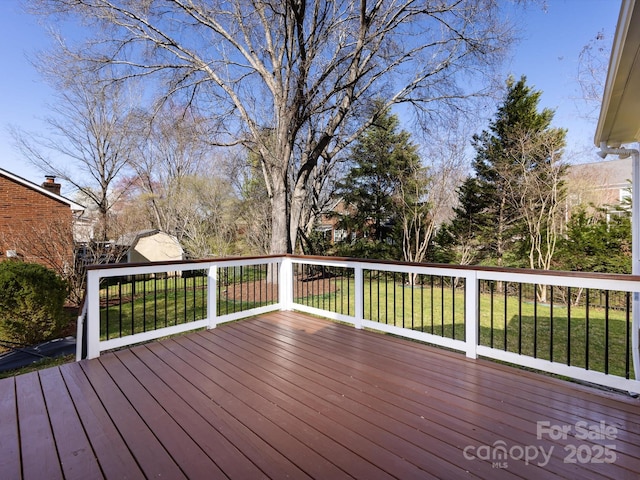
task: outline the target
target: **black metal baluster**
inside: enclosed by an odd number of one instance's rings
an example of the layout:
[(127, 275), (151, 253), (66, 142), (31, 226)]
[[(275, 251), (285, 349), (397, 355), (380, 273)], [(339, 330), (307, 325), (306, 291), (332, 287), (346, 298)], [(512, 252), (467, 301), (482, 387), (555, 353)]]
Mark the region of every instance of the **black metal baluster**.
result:
[(133, 275), (129, 278), (131, 278), (131, 334), (135, 333), (134, 319), (135, 315), (135, 296), (136, 286), (135, 275)]
[(625, 310), (625, 369), (625, 378), (629, 380), (631, 372), (630, 363), (630, 342), (631, 338), (630, 331), (630, 324), (631, 320), (630, 315), (631, 307), (630, 292), (625, 292), (626, 307)]
[(518, 283), (518, 318), (519, 316), (518, 325), (518, 354), (522, 354), (522, 283)]
[[(256, 276), (257, 278), (256, 271), (256, 266), (254, 265), (251, 269), (252, 274), (253, 294), (253, 307), (257, 306), (256, 303), (256, 282), (257, 284)], [(295, 271), (292, 280), (292, 288), (295, 288)]]
[(433, 275), (430, 275), (430, 310), (431, 330), (430, 334), (434, 334), (434, 324), (435, 320), (434, 319), (435, 315), (434, 304), (435, 297), (434, 296), (434, 279)]
[(396, 326), (397, 320), (396, 321), (397, 314), (396, 316), (397, 308), (397, 291), (396, 278), (396, 274), (394, 273), (392, 274), (393, 288), (393, 325)]
[(173, 301), (174, 311), (174, 321), (173, 325), (177, 325), (178, 323), (178, 293), (177, 276), (177, 272), (173, 272), (173, 289), (174, 297)]
[(537, 325), (538, 327), (538, 316), (537, 312), (538, 308), (537, 295), (537, 286), (535, 283), (533, 286), (534, 309), (534, 358), (537, 358), (537, 348), (538, 330)]
[(444, 289), (444, 277), (440, 275), (440, 280), (441, 302), (441, 336), (445, 337), (444, 336), (445, 328), (444, 330), (445, 318), (445, 310)]
[(467, 307), (466, 296), (466, 286), (467, 280), (463, 278), (462, 282), (463, 288), (463, 327), (462, 332), (463, 330), (463, 336), (462, 340), (466, 342), (466, 311)]
[[(242, 312), (243, 306), (243, 289), (244, 285), (243, 270), (243, 266), (238, 266), (239, 272), (239, 279), (240, 287), (239, 298), (240, 298), (238, 311)], [(235, 306), (237, 303), (236, 301), (234, 304), (234, 314), (235, 312)]]
[(118, 294), (119, 300), (118, 302), (119, 318), (118, 322), (119, 326), (119, 337), (122, 337), (122, 305), (123, 301), (122, 290), (122, 277), (118, 277)]
[(187, 279), (181, 271), (180, 276), (183, 293), (183, 320), (182, 324), (187, 323), (188, 298), (187, 291)]
[(494, 346), (494, 283), (492, 280), (490, 283), (490, 347), (493, 348)]
[(589, 289), (586, 290), (585, 301), (586, 303), (585, 308), (585, 369), (588, 370), (589, 368), (589, 343), (590, 319), (590, 291)]
[(109, 299), (109, 290), (110, 288), (109, 281), (106, 279), (102, 281), (106, 284), (105, 293), (105, 323), (106, 337), (107, 341), (110, 337), (109, 338), (110, 322), (110, 314), (109, 316), (110, 311), (109, 304), (110, 304)]
[(401, 273), (401, 278), (400, 285), (402, 297), (402, 328), (405, 328), (405, 289), (405, 272)]
[(196, 282), (198, 277), (197, 273), (194, 269), (192, 278), (193, 296), (193, 321), (196, 321), (197, 317), (197, 299), (196, 294), (197, 296)]
[(476, 311), (476, 319), (478, 319), (476, 328), (477, 344), (481, 344), (481, 324), (480, 320), (481, 316), (481, 296), (482, 280), (476, 280), (476, 286), (478, 293), (475, 307)]
[(414, 325), (415, 308), (414, 307), (415, 298), (414, 287), (415, 287), (414, 283), (417, 277), (414, 274), (410, 273), (410, 277), (409, 278), (411, 279), (409, 287), (411, 288), (411, 327), (412, 331), (415, 328)]
[[(388, 323), (388, 298), (385, 294), (384, 302), (385, 318), (385, 323)], [(380, 301), (380, 296), (378, 293), (377, 306), (378, 310), (378, 314), (377, 321), (380, 322), (382, 321), (382, 317)], [(380, 280), (382, 275), (380, 271), (377, 271), (377, 277), (378, 281), (377, 286), (378, 292), (380, 288)], [(387, 281), (387, 273), (385, 270), (384, 274), (385, 284), (385, 292), (388, 288)], [(371, 320), (374, 320), (373, 313), (373, 305), (371, 305)], [(370, 270), (370, 272), (370, 282), (372, 279)], [(370, 290), (371, 293), (371, 287)]]
[(146, 286), (146, 274), (142, 274), (142, 291), (143, 289), (142, 296), (142, 304), (143, 308), (142, 315), (143, 322), (142, 323), (142, 331), (145, 332), (147, 331), (147, 318), (146, 297), (147, 291)]
[(420, 331), (424, 331), (424, 276), (420, 276), (420, 303), (421, 301), (420, 310)]
[(610, 299), (609, 290), (605, 291), (605, 349), (604, 356), (605, 356), (604, 360), (605, 362), (604, 373), (607, 374), (609, 373), (609, 319), (610, 321), (609, 314), (610, 309), (609, 306)]
[(322, 310), (327, 310), (326, 306), (327, 298), (326, 286), (327, 282), (326, 273), (326, 267), (322, 264), (321, 269), (320, 277), (321, 276), (319, 284), (318, 283), (319, 289), (319, 294), (322, 301)]
[[(350, 281), (348, 277), (347, 280), (347, 315), (350, 315)], [(353, 273), (354, 279), (354, 285), (355, 283), (355, 268)], [(354, 308), (355, 306), (355, 301), (354, 303)]]
[(508, 282), (504, 282), (504, 311), (503, 316), (504, 316), (503, 320), (504, 324), (503, 337), (503, 345), (504, 351), (508, 351), (507, 343), (508, 335), (507, 337), (508, 327), (508, 312), (507, 308), (508, 302)]
[(167, 272), (164, 279), (164, 326), (167, 327), (168, 323), (168, 276), (169, 272)]
[(154, 313), (154, 330), (157, 330), (157, 278), (157, 274), (158, 273), (154, 274), (153, 286), (154, 290), (153, 289), (154, 307), (153, 309)]
[(384, 304), (385, 312), (385, 324), (388, 324), (388, 277), (388, 273), (386, 270), (384, 273), (384, 278), (385, 298)]
[(553, 286), (550, 286), (550, 339), (549, 343), (550, 345), (549, 360), (553, 363), (553, 358), (554, 336), (554, 305), (553, 290)]
[(567, 287), (567, 365), (571, 366), (571, 287)]

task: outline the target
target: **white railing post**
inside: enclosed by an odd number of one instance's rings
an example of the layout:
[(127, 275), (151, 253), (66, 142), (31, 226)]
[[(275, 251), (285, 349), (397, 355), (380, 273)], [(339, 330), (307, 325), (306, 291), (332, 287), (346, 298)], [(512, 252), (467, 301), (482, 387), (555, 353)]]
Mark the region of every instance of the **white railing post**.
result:
[(85, 324), (87, 321), (87, 299), (85, 298), (83, 303), (82, 308), (77, 318), (76, 331), (76, 361), (81, 361), (83, 358), (83, 349), (85, 344), (84, 340), (85, 332)]
[(213, 265), (208, 269), (207, 284), (207, 314), (208, 324), (207, 328), (210, 329), (217, 327), (217, 293), (218, 269), (217, 265)]
[(291, 258), (287, 257), (282, 257), (280, 264), (278, 289), (280, 309), (285, 311), (289, 311), (293, 309), (293, 263)]
[[(87, 273), (87, 293), (86, 297), (87, 307), (87, 313), (85, 321), (85, 328), (84, 334), (87, 339), (87, 359), (99, 357), (100, 353), (100, 280), (99, 271), (90, 269)], [(82, 338), (77, 340), (82, 342)]]
[(478, 332), (478, 328), (480, 320), (479, 315), (479, 294), (477, 273), (474, 271), (468, 273), (465, 279), (465, 330), (466, 356), (473, 359), (477, 358)]
[(354, 324), (356, 329), (362, 329), (362, 322), (364, 318), (364, 292), (363, 269), (361, 264), (354, 264), (354, 287), (355, 293), (354, 297), (355, 307), (355, 320)]

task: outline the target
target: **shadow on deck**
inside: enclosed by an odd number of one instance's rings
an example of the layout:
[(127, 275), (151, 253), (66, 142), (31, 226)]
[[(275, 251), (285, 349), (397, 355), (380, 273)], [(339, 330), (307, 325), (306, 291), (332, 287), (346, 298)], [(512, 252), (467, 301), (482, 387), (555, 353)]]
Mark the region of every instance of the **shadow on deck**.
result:
[(0, 478), (193, 478), (273, 479), (400, 478), (572, 478), (637, 478), (640, 473), (640, 400), (571, 383), (482, 360), (476, 360), (414, 342), (360, 330), (293, 312), (280, 312), (111, 353), (95, 359), (0, 380)]

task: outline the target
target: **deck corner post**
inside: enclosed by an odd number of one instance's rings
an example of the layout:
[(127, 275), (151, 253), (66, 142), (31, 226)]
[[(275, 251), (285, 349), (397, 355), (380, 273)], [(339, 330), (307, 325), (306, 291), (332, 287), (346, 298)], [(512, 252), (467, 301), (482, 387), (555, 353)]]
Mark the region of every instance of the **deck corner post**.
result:
[(213, 265), (209, 267), (207, 277), (207, 316), (208, 322), (207, 329), (211, 329), (217, 327), (217, 289), (218, 265)]
[(363, 269), (361, 264), (354, 264), (354, 281), (355, 299), (354, 297), (355, 305), (355, 322), (354, 324), (356, 329), (362, 329), (362, 322), (364, 318), (364, 290)]
[(465, 331), (466, 357), (473, 359), (477, 358), (478, 335), (479, 317), (479, 290), (477, 271), (469, 271), (466, 277), (465, 284)]
[(280, 259), (280, 267), (278, 283), (278, 290), (280, 310), (285, 311), (289, 311), (293, 310), (293, 262), (291, 258), (287, 256), (285, 256)]
[[(87, 354), (86, 358), (90, 359), (99, 357), (100, 353), (100, 280), (99, 271), (90, 269), (87, 273), (87, 293), (86, 297), (87, 307), (87, 312), (84, 327), (84, 334), (87, 340)], [(77, 340), (82, 342), (82, 339)]]

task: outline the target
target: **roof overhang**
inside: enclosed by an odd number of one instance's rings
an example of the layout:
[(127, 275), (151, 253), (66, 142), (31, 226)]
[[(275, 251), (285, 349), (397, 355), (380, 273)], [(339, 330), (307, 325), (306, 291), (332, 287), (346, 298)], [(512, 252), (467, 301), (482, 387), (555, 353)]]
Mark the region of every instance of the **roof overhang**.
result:
[(600, 114), (594, 139), (594, 143), (599, 146), (604, 142), (606, 146), (617, 147), (622, 144), (635, 142), (640, 140), (640, 2), (633, 0), (622, 0), (621, 8), (616, 29), (603, 96)]
[(86, 208), (67, 198), (56, 194), (32, 182), (10, 172), (0, 168), (0, 174), (10, 179), (19, 184), (23, 185), (57, 201), (67, 204), (73, 212), (79, 213), (84, 212)]

